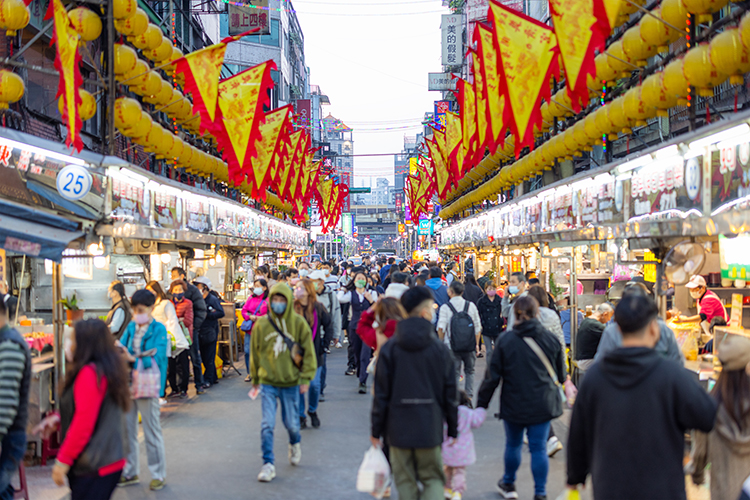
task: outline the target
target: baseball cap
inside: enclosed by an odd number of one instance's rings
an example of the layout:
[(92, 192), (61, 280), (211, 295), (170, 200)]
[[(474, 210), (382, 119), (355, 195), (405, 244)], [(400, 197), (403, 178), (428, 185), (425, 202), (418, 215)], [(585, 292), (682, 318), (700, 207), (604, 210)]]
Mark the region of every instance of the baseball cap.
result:
[(210, 279), (205, 276), (201, 276), (196, 278), (195, 277), (194, 283), (200, 283), (206, 286), (207, 288), (212, 289), (212, 284), (210, 280)]
[(312, 280), (321, 280), (325, 281), (326, 277), (324, 271), (320, 270), (316, 270), (312, 272), (306, 277)]
[(685, 288), (691, 289), (696, 288), (700, 286), (705, 287), (707, 286), (705, 280), (702, 276), (698, 275), (694, 275), (685, 286), (687, 287)]

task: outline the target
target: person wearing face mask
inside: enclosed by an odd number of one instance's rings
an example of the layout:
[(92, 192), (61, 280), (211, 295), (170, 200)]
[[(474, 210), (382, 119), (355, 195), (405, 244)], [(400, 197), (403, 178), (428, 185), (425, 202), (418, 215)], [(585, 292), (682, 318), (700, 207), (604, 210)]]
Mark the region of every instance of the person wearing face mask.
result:
[(286, 279), (287, 284), (293, 288), (299, 282), (300, 278), (298, 270), (294, 268), (290, 268), (285, 271)]
[[(172, 269), (171, 274), (172, 281), (179, 280), (183, 281), (185, 284), (183, 291), (185, 298), (191, 301), (193, 310), (193, 330), (199, 331), (206, 317), (207, 311), (205, 302), (201, 293), (196, 286), (188, 283), (186, 273), (182, 268), (177, 267)], [(195, 387), (198, 394), (204, 394), (203, 387), (204, 383), (202, 375), (202, 363), (199, 346), (197, 342), (193, 342), (190, 347), (189, 355), (192, 362)]]
[[(118, 485), (125, 486), (139, 483), (139, 462), (140, 454), (138, 434), (138, 413), (142, 418), (142, 427), (146, 447), (149, 470), (152, 478), (150, 485), (151, 490), (160, 490), (165, 486), (166, 474), (166, 463), (164, 441), (160, 421), (160, 409), (158, 397), (142, 397), (134, 400), (127, 415), (128, 449), (127, 461)], [(129, 325), (121, 341), (131, 360), (140, 359), (140, 363), (135, 364), (135, 370), (141, 367), (145, 370), (157, 367), (161, 376), (161, 394), (163, 398), (167, 372), (167, 352), (168, 346), (167, 331), (164, 325), (154, 320), (152, 314), (156, 298), (150, 291), (143, 289), (135, 292), (131, 301), (134, 313), (133, 320)]]
[(332, 322), (333, 334), (329, 344), (324, 346), (320, 386), (321, 386), (320, 399), (321, 403), (325, 401), (325, 393), (327, 373), (327, 356), (330, 352), (329, 345), (338, 348), (343, 348), (340, 341), (341, 331), (341, 307), (336, 293), (324, 284), (325, 275), (319, 271), (311, 273), (310, 278), (313, 282), (318, 298), (318, 302), (323, 305), (332, 318)]
[(338, 289), (338, 277), (332, 274), (333, 263), (326, 261), (321, 264), (320, 272), (321, 271), (324, 273), (325, 279), (325, 285), (332, 290), (337, 291)]
[[(312, 331), (313, 344), (315, 348), (317, 364), (317, 370), (315, 376), (311, 382), (308, 394), (309, 404), (307, 413), (310, 417), (312, 428), (320, 428), (320, 420), (317, 413), (317, 409), (321, 391), (321, 382), (322, 372), (325, 365), (325, 348), (330, 342), (333, 337), (333, 322), (331, 316), (323, 305), (318, 301), (315, 286), (312, 280), (305, 278), (298, 283), (294, 290), (294, 307), (296, 312), (305, 318)], [(300, 426), (303, 430), (307, 427), (305, 409), (305, 394), (299, 394), (300, 406), (299, 410)], [(320, 271), (313, 271), (312, 275)]]
[(719, 318), (727, 322), (728, 320), (726, 309), (717, 295), (708, 289), (704, 277), (695, 274), (685, 286), (688, 290), (692, 298), (697, 301), (698, 310), (698, 314), (690, 317), (679, 315), (675, 322), (691, 322), (698, 321), (706, 323), (706, 330), (714, 318)]
[(356, 272), (353, 280), (345, 290), (338, 292), (339, 303), (351, 303), (351, 315), (348, 332), (350, 341), (349, 350), (349, 365), (345, 375), (352, 375), (356, 373), (359, 379), (359, 394), (367, 394), (367, 369), (372, 353), (372, 349), (362, 342), (360, 337), (356, 334), (358, 323), (363, 312), (370, 308), (375, 302), (378, 296), (377, 292), (367, 287), (367, 275), (363, 272)]
[(201, 291), (207, 306), (207, 313), (206, 318), (197, 334), (203, 364), (205, 368), (204, 379), (204, 388), (208, 388), (212, 385), (218, 384), (218, 379), (215, 362), (219, 327), (219, 319), (225, 316), (225, 312), (220, 299), (216, 292), (211, 290), (212, 283), (207, 277), (202, 276), (195, 280), (195, 284)]
[(497, 295), (497, 285), (493, 282), (488, 282), (486, 286), (485, 293), (478, 301), (477, 306), (482, 327), (482, 333), (486, 351), (486, 359), (491, 361), (494, 346), (496, 341), (502, 330), (504, 320), (502, 316), (502, 300)]
[(124, 286), (122, 282), (115, 279), (108, 288), (108, 293), (112, 306), (106, 318), (106, 323), (115, 338), (120, 339), (132, 318), (132, 313), (130, 305), (126, 297)]
[[(292, 290), (284, 284), (276, 284), (269, 293), (269, 313), (257, 319), (251, 338), (251, 371), (253, 387), (250, 397), (255, 397), (260, 391), (262, 411), (261, 440), (263, 465), (258, 476), (259, 482), (270, 482), (276, 476), (273, 433), (276, 421), (277, 404), (282, 405), (282, 420), (289, 435), (289, 463), (294, 466), (299, 465), (301, 458), (301, 443), (299, 413), (299, 395), (307, 392), (317, 370), (316, 352), (313, 344), (311, 328), (303, 317), (294, 311)], [(296, 344), (303, 350), (303, 359), (300, 368), (295, 364), (291, 347)]]
[(111, 498), (125, 464), (125, 416), (131, 405), (131, 397), (128, 385), (128, 372), (126, 362), (116, 347), (106, 324), (98, 319), (89, 319), (76, 322), (73, 333), (68, 339), (66, 375), (60, 398), (60, 411), (45, 418), (33, 431), (48, 439), (58, 428), (62, 429), (63, 439), (52, 472), (52, 479), (59, 486), (63, 486), (67, 477), (71, 492), (70, 500), (106, 500)]
[(507, 325), (505, 329), (511, 330), (515, 323), (515, 317), (513, 304), (519, 297), (523, 297), (527, 295), (526, 287), (527, 285), (526, 278), (523, 272), (515, 272), (510, 275), (507, 289), (502, 299), (503, 316), (506, 320)]
[(268, 299), (268, 286), (266, 280), (258, 277), (254, 282), (251, 296), (247, 300), (242, 309), (241, 313), (245, 321), (242, 324), (242, 330), (245, 334), (244, 350), (247, 375), (244, 382), (251, 382), (252, 378), (250, 371), (250, 355), (251, 331), (258, 318), (267, 314), (268, 308), (267, 297)]
[[(184, 291), (187, 287), (184, 281), (179, 280), (172, 283), (169, 288), (169, 292), (172, 296), (172, 300), (178, 319), (188, 332), (188, 337), (189, 343), (194, 344), (198, 341), (194, 328), (194, 320), (192, 302), (186, 298)], [(189, 380), (189, 364), (187, 356), (187, 351), (169, 360), (169, 380), (172, 391), (169, 397), (183, 399), (187, 398), (187, 391)], [(203, 394), (203, 389), (201, 385), (201, 392), (198, 394)]]
[(298, 268), (299, 270), (299, 278), (303, 278), (308, 276), (310, 272), (310, 267), (308, 263), (307, 262), (303, 262), (301, 263), (300, 263)]
[[(381, 448), (386, 444), (390, 447), (389, 453), (396, 489), (401, 500), (434, 500), (443, 498), (445, 482), (441, 453), (445, 421), (448, 437), (455, 439), (458, 435), (457, 387), (453, 357), (447, 347), (439, 340), (431, 323), (434, 307), (433, 294), (426, 287), (415, 287), (405, 292), (400, 301), (409, 317), (398, 322), (394, 336), (381, 347), (375, 370), (374, 396), (371, 414), (371, 441), (373, 446)], [(424, 418), (427, 414), (434, 418)]]

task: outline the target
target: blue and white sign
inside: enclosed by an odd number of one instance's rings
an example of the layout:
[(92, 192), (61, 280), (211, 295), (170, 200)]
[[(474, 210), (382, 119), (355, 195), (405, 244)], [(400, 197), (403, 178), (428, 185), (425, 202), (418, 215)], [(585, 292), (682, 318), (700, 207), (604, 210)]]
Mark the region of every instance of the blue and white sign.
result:
[(420, 219), (419, 221), (418, 234), (420, 235), (431, 236), (433, 228), (433, 223), (432, 219)]
[(61, 169), (57, 176), (56, 184), (58, 193), (67, 200), (74, 201), (80, 200), (90, 192), (92, 185), (92, 177), (85, 167), (80, 165), (70, 164)]

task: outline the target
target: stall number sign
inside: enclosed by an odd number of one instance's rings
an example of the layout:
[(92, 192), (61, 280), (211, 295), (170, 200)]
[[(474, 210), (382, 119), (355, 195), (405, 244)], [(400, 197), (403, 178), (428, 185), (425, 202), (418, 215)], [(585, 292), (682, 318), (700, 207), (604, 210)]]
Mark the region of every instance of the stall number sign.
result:
[(66, 166), (58, 173), (56, 182), (58, 193), (67, 200), (72, 201), (76, 201), (81, 199), (89, 193), (92, 185), (92, 177), (85, 167), (79, 165), (71, 164)]

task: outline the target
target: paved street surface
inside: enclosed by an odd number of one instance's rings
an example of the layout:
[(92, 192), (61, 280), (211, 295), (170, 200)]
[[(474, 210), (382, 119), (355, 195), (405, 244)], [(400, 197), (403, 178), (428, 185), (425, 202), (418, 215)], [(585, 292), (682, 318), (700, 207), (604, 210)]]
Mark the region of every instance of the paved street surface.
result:
[[(279, 417), (275, 435), (277, 478), (270, 484), (257, 483), (256, 477), (262, 464), (260, 449), (261, 400), (251, 401), (247, 395), (250, 385), (238, 375), (224, 379), (204, 396), (194, 397), (162, 415), (167, 457), (167, 486), (160, 492), (148, 491), (149, 476), (144, 446), (141, 445), (141, 484), (117, 490), (114, 500), (157, 499), (245, 499), (258, 498), (266, 500), (364, 500), (372, 496), (356, 492), (355, 485), (357, 469), (368, 446), (370, 395), (358, 395), (356, 378), (344, 376), (347, 350), (341, 348), (328, 357), (328, 385), (325, 402), (320, 405), (321, 428), (302, 430), (302, 464), (296, 468), (289, 465), (287, 458), (287, 436)], [(499, 498), (494, 486), (502, 473), (504, 434), (500, 420), (489, 417), (482, 428), (475, 431), (477, 463), (468, 469), (468, 491), (464, 498), (474, 500)], [(50, 467), (27, 468), (32, 500), (59, 500), (65, 497), (65, 489), (56, 487), (49, 478)], [(564, 482), (564, 451), (549, 461), (548, 499), (555, 500), (562, 491)], [(526, 448), (517, 483), (520, 500), (532, 500), (534, 491)], [(478, 359), (476, 378), (480, 381), (484, 372), (484, 359)], [(556, 421), (555, 426), (559, 436), (564, 436), (565, 425)], [(498, 412), (497, 395), (490, 409), (490, 416)]]

